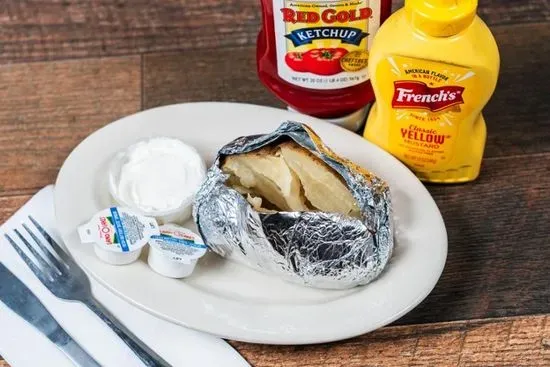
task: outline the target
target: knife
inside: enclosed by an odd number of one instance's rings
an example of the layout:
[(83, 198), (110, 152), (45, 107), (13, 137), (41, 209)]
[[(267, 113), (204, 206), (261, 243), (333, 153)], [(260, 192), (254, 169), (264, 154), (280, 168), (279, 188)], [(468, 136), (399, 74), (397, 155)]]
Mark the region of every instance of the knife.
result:
[(4, 264), (0, 262), (0, 301), (43, 334), (53, 343), (72, 361), (74, 365), (84, 367), (100, 367), (100, 364), (94, 359), (67, 333), (26, 285), (17, 278)]

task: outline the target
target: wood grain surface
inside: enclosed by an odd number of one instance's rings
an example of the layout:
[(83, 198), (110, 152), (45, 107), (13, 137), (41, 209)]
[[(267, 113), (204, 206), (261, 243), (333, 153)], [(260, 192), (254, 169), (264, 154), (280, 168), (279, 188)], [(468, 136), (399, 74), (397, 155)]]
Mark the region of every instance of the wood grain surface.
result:
[(37, 63), (6, 65), (0, 66), (0, 153), (2, 157), (0, 161), (0, 194), (28, 193), (54, 181), (60, 166), (71, 150), (86, 136), (100, 127), (120, 117), (139, 111), (141, 107), (141, 60), (139, 56), (130, 57), (71, 61), (51, 63)]
[(397, 323), (416, 323), (543, 313), (550, 313), (550, 243), (548, 225), (550, 216), (550, 153), (517, 157), (485, 159), (483, 172), (478, 181), (465, 185), (442, 186), (434, 185), (427, 186), (441, 211), (447, 227), (449, 242), (448, 259), (442, 276), (435, 289), (421, 305), (403, 318)]
[(454, 366), (459, 367), (533, 367), (550, 365), (550, 316), (532, 316), (528, 317), (496, 320), (480, 320), (476, 321), (395, 327), (388, 327), (354, 339), (330, 344), (303, 346), (267, 346), (232, 342), (233, 346), (255, 367), (270, 367), (281, 366), (282, 361), (286, 367), (308, 367), (319, 366), (342, 367), (380, 367), (384, 366), (401, 367), (423, 366), (438, 367)]
[(283, 104), (261, 84), (256, 75), (255, 47), (250, 46), (217, 50), (196, 50), (192, 52), (183, 51), (178, 53), (160, 54), (149, 54), (144, 56), (143, 67), (143, 100), (145, 109), (167, 104), (184, 102), (203, 101), (228, 101), (249, 103), (273, 106), (284, 108)]
[[(550, 45), (550, 0), (479, 0), (479, 14), (491, 27), (501, 51), (501, 73), (496, 93), (484, 111), (489, 132), (482, 174), (477, 181), (463, 185), (427, 185), (444, 216), (449, 236), (448, 261), (438, 285), (422, 304), (391, 326), (363, 336), (336, 343), (307, 346), (268, 346), (231, 342), (255, 366), (321, 366), (348, 367), (409, 366), (506, 367), (550, 366), (550, 98)], [(179, 102), (221, 100), (285, 107), (258, 82), (255, 71), (255, 41), (260, 22), (259, 1), (253, 0), (0, 0), (0, 203), (0, 223), (4, 222), (38, 189), (53, 182), (65, 157), (86, 135), (109, 122), (142, 109)], [(395, 9), (402, 5), (402, 1), (393, 1)]]
[[(203, 48), (208, 49), (254, 44), (260, 22), (259, 1), (251, 0), (102, 0), (2, 0), (0, 8), (0, 62), (16, 62), (50, 60), (69, 58), (138, 54), (148, 52)], [(550, 6), (547, 0), (480, 0), (479, 13), (490, 25), (526, 23), (550, 20)], [(403, 4), (402, 0), (393, 2), (395, 10)]]

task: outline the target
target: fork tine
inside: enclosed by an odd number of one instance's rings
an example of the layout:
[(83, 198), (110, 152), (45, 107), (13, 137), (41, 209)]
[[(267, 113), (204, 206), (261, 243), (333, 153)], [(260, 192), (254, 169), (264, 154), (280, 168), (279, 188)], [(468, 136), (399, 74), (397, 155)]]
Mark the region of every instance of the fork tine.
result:
[(45, 255), (50, 262), (50, 263), (54, 265), (61, 270), (61, 268), (63, 268), (68, 269), (68, 265), (56, 258), (51, 252), (38, 238), (28, 227), (27, 225), (23, 223), (22, 226), (31, 237), (38, 246), (43, 254)]
[(53, 281), (53, 278), (48, 274), (41, 270), (27, 255), (8, 234), (4, 234), (5, 237), (14, 249), (27, 265), (32, 271), (40, 280), (44, 282), (43, 277), (47, 276), (49, 281)]
[(47, 232), (30, 214), (28, 218), (47, 241), (51, 246), (52, 248), (60, 258), (64, 260), (67, 265), (68, 266), (73, 263), (72, 259), (65, 251)]
[(18, 229), (14, 229), (14, 231), (34, 256), (40, 268), (42, 268), (42, 271), (52, 271), (52, 270), (56, 272), (60, 275), (62, 274), (60, 270), (55, 265), (44, 259), (43, 255), (40, 254), (26, 239), (20, 232)]

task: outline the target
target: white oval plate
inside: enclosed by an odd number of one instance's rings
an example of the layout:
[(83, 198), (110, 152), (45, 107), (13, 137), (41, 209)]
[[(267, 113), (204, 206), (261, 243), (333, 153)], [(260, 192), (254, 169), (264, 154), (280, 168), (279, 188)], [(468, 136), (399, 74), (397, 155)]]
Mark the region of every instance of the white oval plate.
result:
[[(166, 106), (145, 111), (121, 119), (93, 133), (74, 149), (61, 168), (56, 182), (55, 201), (57, 220), (62, 237), (77, 262), (99, 281), (119, 296), (154, 315), (185, 326), (234, 340), (272, 344), (301, 344), (327, 342), (348, 338), (374, 330), (399, 318), (420, 303), (434, 287), (444, 267), (447, 253), (447, 234), (440, 212), (427, 190), (409, 170), (392, 156), (355, 134), (319, 120), (279, 109), (244, 104), (205, 102)], [(390, 263), (379, 278), (369, 285), (343, 291), (312, 289), (288, 283), (210, 254), (201, 259), (192, 277), (185, 280), (177, 280), (161, 277), (147, 266), (145, 252), (138, 262), (125, 266), (111, 266), (97, 259), (91, 246), (80, 244), (75, 228), (88, 220), (98, 211), (112, 204), (106, 184), (106, 168), (113, 154), (144, 137), (163, 136), (176, 137), (196, 147), (210, 165), (220, 147), (239, 136), (271, 132), (286, 120), (293, 120), (307, 123), (319, 134), (326, 144), (345, 157), (378, 174), (389, 182), (393, 200), (396, 225), (396, 247)], [(197, 230), (191, 221), (187, 227)]]

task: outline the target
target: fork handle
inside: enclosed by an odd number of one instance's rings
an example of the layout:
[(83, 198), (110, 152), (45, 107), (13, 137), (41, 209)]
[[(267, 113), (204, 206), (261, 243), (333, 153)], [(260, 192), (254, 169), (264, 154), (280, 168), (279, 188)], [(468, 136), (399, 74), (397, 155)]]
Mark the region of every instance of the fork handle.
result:
[(140, 359), (146, 366), (151, 367), (161, 366), (164, 367), (170, 367), (170, 364), (163, 359), (130, 331), (118, 320), (101, 304), (93, 298), (83, 301), (83, 303), (108, 325)]

